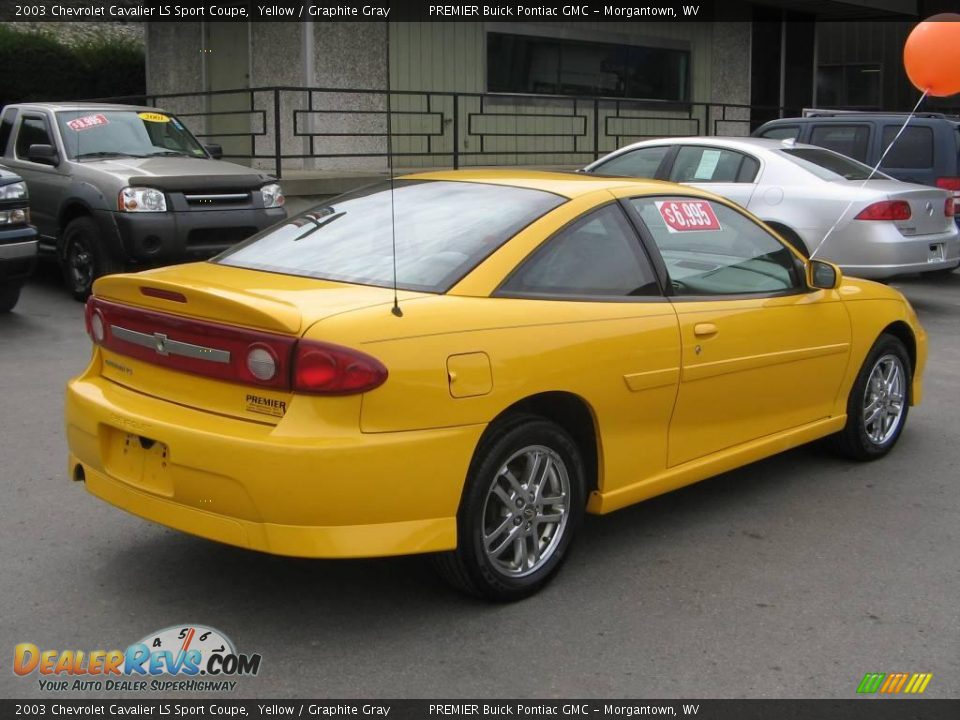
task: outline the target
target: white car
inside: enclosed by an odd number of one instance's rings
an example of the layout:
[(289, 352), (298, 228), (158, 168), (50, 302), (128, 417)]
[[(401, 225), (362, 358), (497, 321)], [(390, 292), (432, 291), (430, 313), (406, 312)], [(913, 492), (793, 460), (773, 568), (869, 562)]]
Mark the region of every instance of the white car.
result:
[[(683, 137), (644, 141), (620, 149), (583, 168), (589, 173), (659, 179), (686, 184), (719, 194), (743, 206), (766, 223), (807, 256), (816, 250), (817, 256), (840, 265), (846, 274), (878, 280), (915, 272), (952, 272), (960, 263), (960, 236), (954, 220), (954, 199), (948, 192), (927, 186), (901, 182), (878, 172), (864, 184), (872, 169), (862, 163), (821, 147), (792, 142), (757, 138)], [(821, 249), (824, 237), (852, 201), (851, 206)]]

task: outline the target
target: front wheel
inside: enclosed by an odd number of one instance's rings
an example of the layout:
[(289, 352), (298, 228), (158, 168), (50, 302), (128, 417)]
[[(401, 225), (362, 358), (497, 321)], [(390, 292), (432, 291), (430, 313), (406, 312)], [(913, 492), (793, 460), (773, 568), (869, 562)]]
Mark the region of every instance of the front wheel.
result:
[(20, 296), (21, 288), (19, 284), (14, 284), (3, 287), (0, 287), (0, 313), (6, 313), (11, 311), (16, 305)]
[(834, 445), (839, 453), (852, 459), (864, 461), (877, 459), (887, 454), (897, 442), (905, 424), (909, 407), (909, 396), (912, 379), (911, 360), (902, 340), (892, 335), (883, 333), (874, 345), (862, 367), (849, 396), (847, 411), (847, 422), (843, 430), (833, 437)]
[(111, 257), (101, 241), (99, 229), (95, 221), (89, 217), (81, 217), (75, 219), (68, 224), (64, 232), (64, 246), (65, 250), (61, 263), (61, 267), (66, 285), (75, 299), (83, 301), (90, 295), (94, 281), (101, 276), (121, 271), (122, 265)]
[(481, 443), (472, 463), (458, 516), (458, 545), (456, 550), (436, 557), (438, 568), (445, 579), (459, 589), (475, 596), (496, 601), (518, 600), (537, 592), (555, 575), (565, 558), (584, 511), (584, 470), (580, 452), (572, 438), (560, 426), (536, 416), (517, 416), (493, 429)]

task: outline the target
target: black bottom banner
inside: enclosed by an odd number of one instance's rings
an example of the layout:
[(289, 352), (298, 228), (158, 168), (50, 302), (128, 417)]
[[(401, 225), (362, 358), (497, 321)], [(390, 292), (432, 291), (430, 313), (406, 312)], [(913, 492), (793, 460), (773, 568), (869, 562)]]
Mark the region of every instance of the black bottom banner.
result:
[(472, 720), (478, 718), (595, 718), (599, 720), (614, 718), (680, 717), (713, 720), (953, 720), (960, 717), (960, 700), (864, 699), (850, 700), (468, 700), (294, 700), (104, 700), (0, 700), (0, 718), (94, 717), (235, 718), (271, 719), (285, 717), (310, 718), (389, 718), (393, 720), (423, 720), (431, 718), (446, 718), (450, 720)]

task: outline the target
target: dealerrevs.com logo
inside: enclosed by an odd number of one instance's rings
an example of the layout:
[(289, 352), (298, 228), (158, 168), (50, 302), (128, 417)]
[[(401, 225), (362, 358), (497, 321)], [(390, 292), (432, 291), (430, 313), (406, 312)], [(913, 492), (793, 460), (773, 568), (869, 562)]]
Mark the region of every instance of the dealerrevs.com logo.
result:
[(38, 674), (39, 690), (56, 692), (73, 691), (233, 691), (237, 685), (237, 677), (258, 675), (261, 662), (261, 654), (239, 654), (230, 639), (214, 628), (193, 624), (169, 627), (147, 636), (123, 650), (69, 650), (42, 649), (32, 642), (15, 645), (13, 669), (16, 675), (25, 677)]

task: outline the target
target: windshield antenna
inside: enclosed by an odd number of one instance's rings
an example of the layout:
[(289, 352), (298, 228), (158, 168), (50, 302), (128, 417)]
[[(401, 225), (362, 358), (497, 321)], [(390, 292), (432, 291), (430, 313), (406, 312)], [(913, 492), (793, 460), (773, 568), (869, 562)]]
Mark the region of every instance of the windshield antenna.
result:
[(393, 158), (391, 83), (390, 45), (390, 23), (386, 20), (386, 40), (385, 44), (386, 62), (386, 85), (387, 89), (386, 98), (387, 124), (387, 153), (390, 193), (391, 229), (393, 276), (393, 306), (391, 310), (392, 314), (397, 317), (402, 317), (403, 313), (398, 302), (396, 233), (395, 201), (394, 199), (395, 189), (394, 167)]

